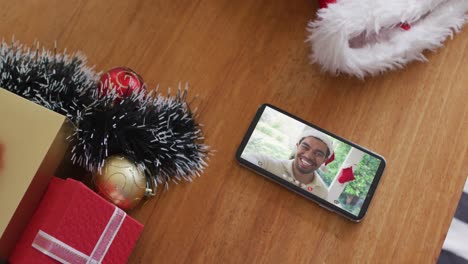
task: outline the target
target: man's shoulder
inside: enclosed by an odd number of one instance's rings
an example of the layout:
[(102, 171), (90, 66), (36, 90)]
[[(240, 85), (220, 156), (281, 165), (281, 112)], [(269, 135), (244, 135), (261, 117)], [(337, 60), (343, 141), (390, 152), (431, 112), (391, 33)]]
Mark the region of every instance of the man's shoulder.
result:
[(328, 193), (328, 188), (326, 184), (322, 179), (320, 175), (316, 172), (315, 174), (314, 183), (314, 193), (318, 196), (323, 199), (327, 199)]
[(323, 180), (319, 173), (315, 172), (315, 176), (316, 184), (326, 189), (328, 189), (326, 184)]

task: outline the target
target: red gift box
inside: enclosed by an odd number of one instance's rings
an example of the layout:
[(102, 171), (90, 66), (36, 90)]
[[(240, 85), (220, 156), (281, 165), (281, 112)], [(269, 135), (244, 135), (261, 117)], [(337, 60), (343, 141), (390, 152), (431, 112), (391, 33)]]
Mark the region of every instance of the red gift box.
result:
[(71, 179), (64, 180), (57, 178), (53, 178), (38, 208), (15, 248), (9, 260), (12, 264), (19, 263), (57, 263), (56, 260), (65, 263), (102, 263), (124, 263), (125, 264), (144, 226), (128, 216), (122, 211), (92, 191), (82, 183)]

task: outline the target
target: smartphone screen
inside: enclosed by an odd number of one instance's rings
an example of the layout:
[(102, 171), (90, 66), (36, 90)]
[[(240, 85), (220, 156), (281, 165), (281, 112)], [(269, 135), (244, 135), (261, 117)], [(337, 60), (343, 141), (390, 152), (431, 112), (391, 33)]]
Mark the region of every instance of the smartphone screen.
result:
[(358, 145), (333, 134), (273, 106), (266, 104), (260, 107), (245, 136), (237, 152), (237, 158), (240, 163), (297, 193), (316, 202), (320, 205), (336, 212), (354, 221), (359, 221), (364, 217), (385, 166), (385, 160), (380, 156)]

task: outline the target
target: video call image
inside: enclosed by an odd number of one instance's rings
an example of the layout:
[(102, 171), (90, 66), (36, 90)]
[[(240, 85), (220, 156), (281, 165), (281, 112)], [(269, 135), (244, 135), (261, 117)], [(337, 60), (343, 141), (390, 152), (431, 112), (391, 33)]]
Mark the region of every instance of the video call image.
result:
[(321, 132), (269, 107), (266, 107), (245, 147), (241, 157), (253, 164), (305, 190), (322, 199), (358, 216), (379, 167), (380, 160), (345, 143)]

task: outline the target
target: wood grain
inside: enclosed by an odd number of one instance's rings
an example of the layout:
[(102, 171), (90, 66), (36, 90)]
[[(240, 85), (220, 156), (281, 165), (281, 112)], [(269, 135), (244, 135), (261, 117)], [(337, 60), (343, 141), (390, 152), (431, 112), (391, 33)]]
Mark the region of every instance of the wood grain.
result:
[[(153, 88), (158, 84), (163, 92), (166, 87), (176, 87), (179, 82), (190, 84), (190, 96), (199, 95), (200, 122), (205, 125), (206, 143), (217, 151), (205, 173), (193, 182), (170, 186), (169, 191), (161, 190), (157, 197), (147, 202), (131, 214), (145, 225), (145, 229), (128, 263), (432, 263), (436, 261), (468, 173), (468, 79), (467, 28), (445, 43), (445, 47), (427, 55), (429, 63), (413, 63), (404, 69), (361, 81), (348, 77), (332, 77), (321, 72), (318, 66), (309, 64), (305, 25), (313, 18), (317, 8), (315, 1), (179, 0), (168, 1), (148, 0), (137, 1), (121, 0), (110, 1), (2, 0), (0, 12), (0, 32), (6, 40), (14, 37), (27, 45), (37, 40), (50, 49), (56, 40), (60, 49), (67, 48), (68, 52), (80, 51), (87, 55), (89, 64), (103, 71), (111, 67), (125, 65), (139, 72)], [(352, 141), (380, 153), (386, 158), (388, 165), (367, 216), (362, 223), (357, 224), (347, 221), (239, 166), (234, 159), (235, 151), (257, 107), (264, 102), (273, 104)]]

